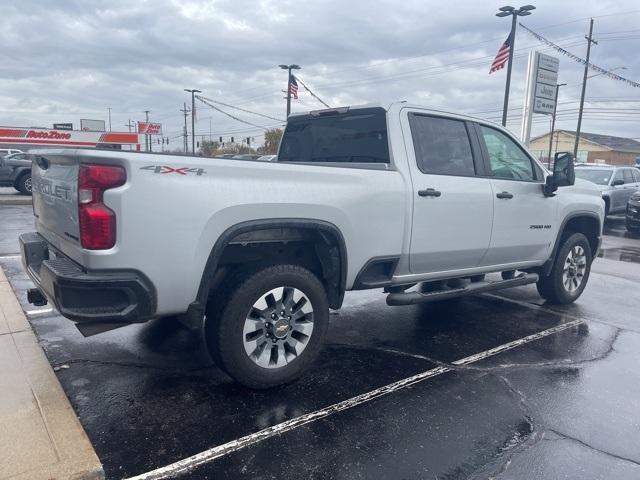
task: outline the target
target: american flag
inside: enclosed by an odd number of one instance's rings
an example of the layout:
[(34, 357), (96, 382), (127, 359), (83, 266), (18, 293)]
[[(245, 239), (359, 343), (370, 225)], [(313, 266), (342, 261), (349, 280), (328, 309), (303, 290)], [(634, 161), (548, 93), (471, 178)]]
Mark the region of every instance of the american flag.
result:
[(298, 85), (294, 75), (290, 75), (289, 82), (289, 93), (294, 99), (298, 99)]
[(511, 34), (502, 45), (499, 50), (491, 65), (489, 74), (503, 68), (508, 61), (512, 43)]

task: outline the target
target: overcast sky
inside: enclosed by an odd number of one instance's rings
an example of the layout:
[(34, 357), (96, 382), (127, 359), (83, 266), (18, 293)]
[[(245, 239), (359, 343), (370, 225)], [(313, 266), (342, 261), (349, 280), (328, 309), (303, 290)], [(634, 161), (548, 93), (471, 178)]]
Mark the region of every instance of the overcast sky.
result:
[[(302, 66), (298, 76), (330, 106), (405, 100), (438, 109), (470, 113), (500, 122), (506, 68), (489, 76), (490, 62), (508, 33), (510, 19), (494, 17), (500, 2), (411, 0), (328, 0), (292, 1), (288, 0), (148, 1), (34, 0), (4, 1), (0, 5), (0, 125), (50, 127), (53, 122), (73, 122), (76, 129), (80, 118), (107, 119), (107, 106), (112, 108), (112, 130), (127, 131), (126, 122), (144, 119), (143, 110), (151, 110), (150, 119), (162, 122), (173, 147), (180, 147), (183, 118), (179, 110), (189, 98), (182, 88), (199, 88), (205, 97), (284, 119), (286, 74), (276, 66), (282, 63), (296, 63)], [(592, 62), (605, 68), (627, 67), (615, 73), (640, 82), (640, 5), (637, 0), (569, 0), (561, 2), (544, 0), (533, 2), (538, 8), (521, 22), (580, 57), (585, 57), (589, 15), (595, 19), (594, 36), (599, 42), (592, 50)], [(583, 131), (640, 138), (640, 89), (600, 76), (589, 80)], [(519, 135), (527, 55), (532, 48), (554, 54), (522, 29), (517, 33), (509, 128)], [(575, 129), (583, 67), (561, 55), (559, 82), (569, 84), (560, 91), (558, 128)], [(261, 142), (260, 129), (236, 121), (199, 103), (196, 133), (209, 134), (211, 124), (213, 136), (253, 136)], [(324, 108), (300, 86), (300, 99), (292, 101), (292, 111)], [(262, 126), (273, 126), (279, 122), (222, 107), (237, 117)], [(534, 135), (549, 130), (549, 116), (534, 116)]]

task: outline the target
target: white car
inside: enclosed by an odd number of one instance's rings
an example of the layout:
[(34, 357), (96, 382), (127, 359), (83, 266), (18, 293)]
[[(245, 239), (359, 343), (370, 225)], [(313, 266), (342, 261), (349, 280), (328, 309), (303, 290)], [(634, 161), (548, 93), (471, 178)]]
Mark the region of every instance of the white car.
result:
[(17, 153), (23, 153), (23, 151), (18, 149), (8, 149), (0, 148), (0, 158), (5, 156)]

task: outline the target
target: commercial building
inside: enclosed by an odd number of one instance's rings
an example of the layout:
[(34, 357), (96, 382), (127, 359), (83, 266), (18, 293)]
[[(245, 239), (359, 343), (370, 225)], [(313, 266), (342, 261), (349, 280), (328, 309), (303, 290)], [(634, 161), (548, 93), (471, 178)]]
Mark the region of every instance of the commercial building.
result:
[(19, 127), (6, 127), (0, 126), (0, 148), (13, 148), (25, 151), (36, 148), (58, 147), (79, 148), (105, 148), (129, 150), (140, 150), (140, 142), (138, 133), (122, 132), (110, 132), (55, 129)]
[[(631, 166), (636, 165), (636, 160), (640, 158), (640, 141), (629, 138), (581, 132), (576, 161), (583, 162), (606, 163), (614, 165), (622, 165)], [(566, 151), (573, 152), (575, 143), (575, 131), (557, 130), (553, 134), (552, 148), (551, 153), (552, 157), (557, 151)], [(530, 151), (538, 158), (546, 162), (549, 154), (549, 133), (531, 139), (529, 146)]]

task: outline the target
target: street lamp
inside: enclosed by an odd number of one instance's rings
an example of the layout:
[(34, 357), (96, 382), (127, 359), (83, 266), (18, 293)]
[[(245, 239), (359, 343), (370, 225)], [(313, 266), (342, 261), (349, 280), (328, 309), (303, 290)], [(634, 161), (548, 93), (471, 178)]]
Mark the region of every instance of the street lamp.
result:
[(195, 93), (203, 93), (199, 90), (195, 89), (184, 89), (184, 91), (189, 92), (191, 93), (192, 99), (192, 107), (191, 112), (192, 122), (192, 152), (194, 156), (195, 154)]
[(558, 99), (559, 89), (562, 86), (567, 86), (566, 82), (558, 85), (556, 87), (554, 107), (552, 116), (552, 120), (550, 137), (549, 144), (548, 164), (549, 170), (551, 167), (551, 157), (553, 137), (555, 125)]
[(499, 8), (499, 12), (495, 14), (498, 17), (503, 17), (512, 16), (512, 23), (509, 37), (510, 43), (509, 57), (508, 64), (506, 82), (504, 99), (502, 125), (506, 127), (509, 95), (513, 57), (515, 46), (515, 35), (517, 24), (517, 16), (528, 16), (536, 7), (532, 5), (526, 5), (516, 9), (511, 6), (504, 6)]
[(287, 70), (288, 72), (287, 90), (286, 91), (287, 95), (286, 100), (287, 98), (287, 107), (286, 118), (288, 119), (290, 112), (291, 94), (290, 90), (291, 76), (291, 70), (297, 70), (302, 68), (298, 65), (294, 64), (288, 65), (282, 64), (278, 66), (283, 70)]

